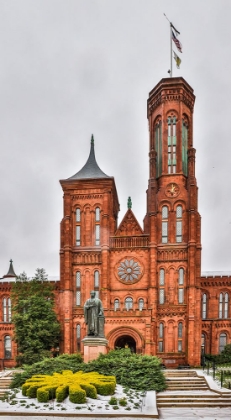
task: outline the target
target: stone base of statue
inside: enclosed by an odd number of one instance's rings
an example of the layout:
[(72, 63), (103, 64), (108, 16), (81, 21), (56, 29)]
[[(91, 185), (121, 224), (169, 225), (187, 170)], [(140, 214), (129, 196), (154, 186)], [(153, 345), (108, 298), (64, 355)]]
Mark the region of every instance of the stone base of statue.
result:
[(107, 353), (107, 349), (108, 341), (104, 337), (94, 336), (87, 336), (81, 341), (84, 345), (84, 362), (86, 363), (97, 358), (98, 357), (100, 353), (105, 354)]

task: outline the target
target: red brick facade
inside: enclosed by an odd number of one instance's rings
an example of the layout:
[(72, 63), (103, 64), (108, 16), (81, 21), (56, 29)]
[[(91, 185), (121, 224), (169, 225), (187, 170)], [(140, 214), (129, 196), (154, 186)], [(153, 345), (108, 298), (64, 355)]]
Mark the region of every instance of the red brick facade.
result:
[[(217, 354), (225, 343), (231, 342), (231, 325), (230, 316), (231, 282), (229, 277), (201, 277), (201, 220), (198, 212), (197, 185), (195, 174), (195, 150), (193, 146), (193, 110), (195, 97), (192, 89), (183, 78), (162, 79), (150, 93), (148, 100), (148, 116), (150, 136), (149, 165), (149, 177), (147, 193), (147, 208), (143, 229), (137, 221), (128, 201), (128, 209), (121, 223), (117, 226), (119, 203), (114, 178), (103, 173), (96, 163), (94, 152), (94, 140), (92, 139), (90, 155), (85, 166), (71, 178), (60, 181), (64, 194), (64, 215), (61, 223), (60, 278), (57, 295), (57, 310), (62, 327), (63, 339), (60, 345), (60, 352), (71, 353), (84, 350), (81, 340), (87, 335), (82, 306), (94, 288), (102, 301), (105, 315), (105, 335), (108, 341), (108, 348), (130, 346), (135, 352), (160, 356), (167, 367), (183, 364), (200, 365), (202, 349), (209, 353)], [(3, 321), (0, 325), (0, 358), (4, 358), (4, 338), (6, 334), (12, 336), (13, 325)], [(0, 283), (0, 297), (10, 297), (10, 284)], [(16, 350), (12, 348), (12, 359)], [(11, 358), (7, 363), (14, 363)]]

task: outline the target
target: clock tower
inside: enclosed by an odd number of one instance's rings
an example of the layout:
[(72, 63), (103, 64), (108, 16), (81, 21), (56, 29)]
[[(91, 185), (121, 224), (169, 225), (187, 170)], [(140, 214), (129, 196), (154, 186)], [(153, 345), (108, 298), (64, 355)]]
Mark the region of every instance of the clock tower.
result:
[(197, 194), (198, 190), (195, 175), (195, 150), (193, 146), (193, 110), (195, 98), (193, 90), (183, 78), (167, 78), (161, 80), (149, 94), (147, 111), (148, 115), (150, 138), (149, 161), (149, 180), (147, 194), (147, 212), (144, 223), (145, 233), (149, 233), (150, 255), (150, 300), (153, 300), (153, 317), (156, 321), (156, 339), (157, 353), (164, 361), (167, 366), (183, 356), (185, 362), (191, 365), (200, 364), (200, 336), (201, 332), (200, 323), (200, 286), (201, 264), (201, 245), (200, 216), (198, 212)]

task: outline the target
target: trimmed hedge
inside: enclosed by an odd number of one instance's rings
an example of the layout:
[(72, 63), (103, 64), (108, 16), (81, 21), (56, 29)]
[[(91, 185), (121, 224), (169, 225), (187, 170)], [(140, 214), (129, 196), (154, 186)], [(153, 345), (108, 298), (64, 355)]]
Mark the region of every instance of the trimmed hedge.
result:
[(39, 402), (46, 402), (50, 399), (56, 397), (57, 402), (62, 402), (69, 394), (70, 401), (79, 404), (86, 402), (86, 397), (97, 399), (97, 392), (102, 395), (109, 395), (114, 393), (116, 384), (115, 376), (109, 376), (107, 377), (96, 372), (86, 373), (80, 371), (73, 374), (71, 370), (62, 371), (62, 374), (58, 373), (54, 373), (53, 375), (36, 375), (26, 381), (22, 388), (23, 395), (33, 398), (37, 397)]
[(85, 403), (86, 401), (86, 391), (79, 386), (81, 385), (75, 384), (71, 384), (73, 385), (69, 386), (69, 398), (72, 403), (81, 404)]
[(68, 395), (69, 389), (68, 385), (60, 385), (56, 390), (56, 401), (58, 402), (62, 402)]

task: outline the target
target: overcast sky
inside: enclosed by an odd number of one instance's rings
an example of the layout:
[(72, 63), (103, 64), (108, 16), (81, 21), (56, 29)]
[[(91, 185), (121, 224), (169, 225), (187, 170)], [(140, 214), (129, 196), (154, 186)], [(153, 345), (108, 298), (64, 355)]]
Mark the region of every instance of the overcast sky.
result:
[(231, 104), (231, 0), (161, 0), (0, 0), (0, 139), (1, 145), (0, 190), (1, 197), (0, 214), (0, 276), (6, 274), (10, 258), (14, 260), (14, 267), (17, 274), (25, 270), (28, 275), (33, 275), (37, 267), (44, 267), (49, 275), (59, 275), (60, 222), (62, 218), (62, 190), (58, 180), (68, 178), (82, 168), (88, 158), (91, 133), (95, 138), (96, 159), (101, 169), (107, 174), (115, 177), (121, 210), (119, 221), (127, 211), (127, 197), (132, 196), (132, 209), (141, 225), (146, 211), (146, 190), (148, 183), (148, 141), (149, 137), (146, 110), (148, 94), (161, 78), (168, 76), (170, 56), (169, 23), (163, 15), (164, 11), (179, 31), (183, 49), (181, 69), (177, 70), (173, 62), (174, 76), (182, 76), (193, 87), (196, 97), (194, 119), (194, 146), (196, 150), (196, 173), (199, 189), (199, 211), (202, 217), (202, 271), (231, 271)]

